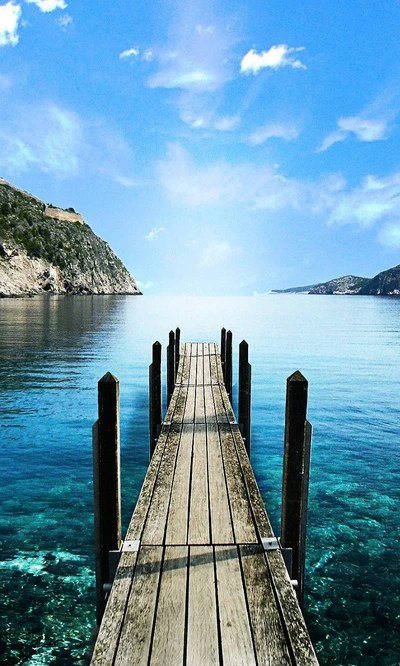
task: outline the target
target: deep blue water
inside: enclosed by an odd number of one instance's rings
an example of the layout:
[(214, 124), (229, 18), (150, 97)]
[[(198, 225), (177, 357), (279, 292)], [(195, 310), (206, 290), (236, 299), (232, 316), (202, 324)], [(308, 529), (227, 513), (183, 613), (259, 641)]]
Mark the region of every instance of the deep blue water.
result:
[(0, 664), (75, 666), (84, 663), (95, 619), (93, 560), (91, 427), (97, 416), (97, 380), (109, 369), (121, 382), (121, 435), (123, 520), (126, 527), (148, 465), (147, 384), (151, 345), (158, 338), (165, 348), (169, 330), (180, 325), (183, 341), (218, 341), (222, 325), (233, 330), (235, 348), (244, 337), (249, 343), (253, 370), (252, 461), (268, 512), (278, 534), (279, 524), (286, 377), (299, 368), (309, 381), (309, 419), (313, 425), (313, 439), (307, 557), (306, 617), (321, 663), (327, 666), (397, 666), (400, 662), (400, 529), (399, 438), (400, 300), (387, 298), (271, 295), (245, 298), (95, 297), (49, 297), (0, 301)]

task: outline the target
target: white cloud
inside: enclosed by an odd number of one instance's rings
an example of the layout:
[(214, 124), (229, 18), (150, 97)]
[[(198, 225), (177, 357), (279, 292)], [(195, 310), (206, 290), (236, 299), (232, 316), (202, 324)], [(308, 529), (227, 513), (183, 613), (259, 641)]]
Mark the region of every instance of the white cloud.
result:
[(68, 14), (64, 14), (58, 18), (57, 22), (58, 24), (64, 31), (67, 30), (68, 26), (72, 24), (73, 22), (73, 18)]
[(67, 4), (62, 0), (24, 0), (29, 4), (35, 4), (41, 11), (46, 13), (51, 12), (57, 9), (67, 9)]
[(0, 74), (0, 90), (7, 90), (11, 85), (11, 78), (1, 73)]
[(241, 121), (240, 116), (222, 116), (224, 117), (217, 118), (214, 122), (214, 129), (221, 131), (231, 131), (237, 128)]
[(53, 104), (49, 103), (41, 106), (27, 108), (17, 114), (8, 123), (3, 123), (0, 132), (0, 166), (12, 172), (23, 172), (32, 168), (61, 177), (67, 177), (75, 174), (78, 169), (78, 155), (80, 147), (82, 130), (80, 119), (75, 113), (61, 108)]
[(380, 221), (395, 217), (400, 219), (400, 171), (386, 178), (378, 178), (372, 175), (367, 176), (359, 187), (347, 192), (341, 192), (335, 199), (328, 219), (328, 223), (354, 223), (364, 228), (369, 227)]
[(200, 268), (212, 268), (219, 265), (222, 262), (228, 259), (233, 255), (235, 251), (232, 245), (226, 241), (211, 241), (203, 250), (199, 262)]
[(389, 224), (383, 227), (379, 234), (379, 239), (381, 243), (387, 247), (391, 248), (400, 249), (400, 223), (396, 224)]
[(262, 69), (267, 68), (278, 69), (285, 66), (289, 66), (295, 69), (307, 69), (305, 65), (298, 59), (291, 54), (303, 51), (306, 47), (289, 47), (283, 44), (272, 46), (268, 51), (264, 51), (257, 53), (253, 48), (242, 58), (240, 72), (247, 74), (252, 74), (256, 75)]
[(137, 187), (144, 185), (144, 182), (138, 180), (127, 176), (122, 175), (118, 173), (114, 173), (113, 177), (115, 181), (123, 186), (128, 188)]
[(393, 173), (385, 178), (369, 175), (356, 187), (350, 188), (341, 174), (332, 174), (313, 181), (285, 177), (276, 166), (265, 164), (259, 166), (247, 163), (233, 165), (222, 160), (200, 165), (195, 163), (188, 152), (179, 144), (173, 144), (169, 148), (166, 158), (158, 165), (161, 182), (173, 202), (181, 207), (235, 206), (241, 205), (248, 209), (256, 209), (268, 211), (292, 211), (307, 216), (313, 215), (321, 218), (321, 223), (336, 224), (353, 224), (363, 228), (378, 226), (378, 238), (384, 245), (396, 247), (400, 233), (400, 172)]
[(143, 54), (142, 57), (143, 60), (147, 62), (151, 62), (154, 58), (154, 54), (152, 49), (146, 49)]
[(350, 134), (354, 134), (361, 142), (371, 142), (387, 138), (388, 120), (383, 118), (377, 119), (367, 118), (360, 116), (352, 116), (354, 117), (341, 118), (337, 121), (338, 129), (327, 136), (317, 150), (317, 152), (322, 152), (330, 148), (334, 143), (341, 142), (347, 139)]
[(129, 49), (127, 49), (122, 52), (119, 55), (119, 60), (131, 58), (132, 56), (135, 57), (139, 55), (139, 48), (135, 47)]
[(249, 137), (249, 142), (255, 145), (261, 144), (272, 138), (280, 138), (288, 141), (297, 138), (299, 134), (299, 131), (295, 125), (286, 125), (279, 123), (272, 123), (261, 127), (254, 131)]
[(166, 231), (165, 227), (156, 227), (151, 230), (145, 237), (145, 239), (151, 242), (158, 240), (159, 236)]
[(16, 46), (19, 40), (18, 32), (18, 26), (21, 16), (21, 6), (12, 2), (8, 2), (7, 4), (0, 6), (0, 47), (9, 45)]

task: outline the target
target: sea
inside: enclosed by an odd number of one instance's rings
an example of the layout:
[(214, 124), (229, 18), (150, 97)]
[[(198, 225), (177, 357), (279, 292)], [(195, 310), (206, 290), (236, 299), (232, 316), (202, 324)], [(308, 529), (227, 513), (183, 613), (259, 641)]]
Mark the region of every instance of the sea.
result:
[(127, 528), (149, 461), (148, 410), (148, 372), (152, 343), (157, 340), (163, 345), (164, 369), (169, 330), (180, 327), (182, 341), (219, 341), (221, 328), (232, 329), (234, 349), (234, 407), (237, 399), (237, 350), (241, 339), (247, 340), (252, 371), (252, 464), (275, 532), (279, 535), (286, 378), (299, 369), (309, 381), (308, 419), (313, 424), (313, 435), (307, 536), (305, 617), (321, 666), (398, 666), (400, 662), (400, 383), (400, 299), (387, 297), (288, 295), (268, 294), (249, 297), (107, 296), (48, 296), (0, 301), (0, 664), (72, 666), (88, 664), (95, 626), (92, 461), (91, 427), (97, 416), (97, 382), (108, 370), (119, 378), (121, 397), (121, 449), (123, 528)]

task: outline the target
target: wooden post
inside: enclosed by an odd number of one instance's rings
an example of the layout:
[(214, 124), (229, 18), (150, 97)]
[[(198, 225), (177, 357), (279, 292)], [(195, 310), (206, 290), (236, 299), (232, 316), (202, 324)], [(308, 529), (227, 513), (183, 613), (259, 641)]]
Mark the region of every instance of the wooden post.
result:
[(284, 454), (281, 521), (281, 544), (283, 548), (291, 548), (293, 552), (292, 578), (298, 581), (297, 596), (302, 609), (304, 601), (304, 580), (307, 516), (309, 476), (312, 428), (310, 423), (306, 420), (307, 404), (308, 382), (300, 372), (297, 371), (287, 379), (284, 447)]
[(149, 408), (150, 442), (150, 458), (152, 457), (155, 447), (162, 421), (162, 392), (161, 369), (161, 344), (157, 341), (153, 344), (152, 351), (152, 363), (149, 367)]
[(232, 400), (232, 332), (227, 330), (226, 340), (225, 363), (225, 384), (228, 395), (230, 400)]
[(120, 448), (119, 425), (119, 380), (109, 372), (98, 381), (98, 419), (93, 427), (93, 458), (94, 492), (95, 555), (97, 624), (100, 625), (105, 606), (104, 584), (111, 582), (109, 568), (109, 552), (113, 550), (119, 550), (121, 543), (121, 509), (120, 486)]
[(225, 381), (225, 367), (226, 347), (226, 329), (222, 327), (221, 332), (221, 347), (220, 352), (221, 358), (221, 362), (223, 373), (224, 383)]
[(180, 328), (176, 328), (175, 337), (175, 380), (177, 375), (178, 371), (180, 356), (180, 332), (181, 334)]
[(167, 348), (167, 409), (174, 390), (175, 382), (175, 336), (174, 331), (171, 330), (169, 334), (169, 344)]
[(244, 339), (239, 346), (239, 376), (238, 381), (239, 385), (238, 400), (238, 419), (248, 456), (250, 457), (250, 441), (251, 419), (251, 366), (248, 362), (248, 344)]

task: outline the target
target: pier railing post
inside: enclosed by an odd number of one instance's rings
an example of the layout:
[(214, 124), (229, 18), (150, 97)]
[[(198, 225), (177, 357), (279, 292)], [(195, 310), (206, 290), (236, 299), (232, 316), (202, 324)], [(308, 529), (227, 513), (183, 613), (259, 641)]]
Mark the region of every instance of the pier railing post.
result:
[(119, 550), (121, 543), (121, 506), (120, 483), (120, 446), (119, 423), (119, 380), (109, 372), (98, 381), (98, 419), (93, 427), (93, 453), (94, 497), (95, 554), (97, 624), (100, 625), (105, 606), (104, 585), (110, 582), (109, 559), (109, 552), (113, 550)]
[(161, 344), (157, 341), (153, 344), (152, 351), (152, 363), (149, 367), (149, 418), (150, 440), (150, 458), (152, 457), (155, 447), (162, 421), (162, 392), (161, 369)]
[(238, 400), (238, 419), (248, 456), (250, 457), (250, 441), (251, 419), (251, 366), (248, 362), (248, 344), (244, 339), (239, 346), (239, 374), (238, 381), (239, 385)]
[(175, 335), (175, 380), (177, 375), (178, 371), (180, 355), (180, 335), (181, 333), (180, 328), (176, 328)]
[(223, 375), (224, 383), (225, 381), (225, 368), (226, 346), (226, 329), (222, 327), (221, 332), (221, 341), (220, 352)]
[(226, 340), (225, 363), (225, 386), (230, 400), (232, 400), (232, 332), (227, 330)]
[(292, 578), (298, 581), (297, 594), (299, 602), (302, 609), (304, 600), (304, 580), (308, 495), (312, 426), (306, 419), (307, 405), (308, 382), (300, 372), (297, 371), (287, 379), (284, 447), (281, 526), (281, 547), (292, 549)]
[(175, 336), (174, 331), (171, 330), (169, 334), (169, 343), (167, 349), (167, 409), (174, 390), (176, 376), (175, 367)]

